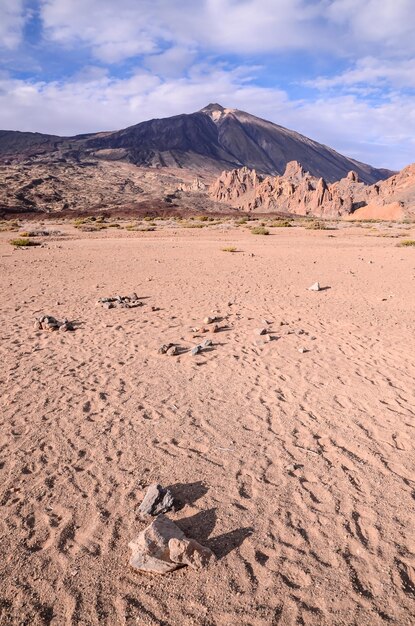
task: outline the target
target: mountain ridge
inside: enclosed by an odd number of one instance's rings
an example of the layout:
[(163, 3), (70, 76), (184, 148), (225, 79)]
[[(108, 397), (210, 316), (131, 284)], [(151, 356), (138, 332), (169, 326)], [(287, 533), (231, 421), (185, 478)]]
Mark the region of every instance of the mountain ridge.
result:
[(391, 170), (376, 168), (346, 156), (297, 132), (237, 109), (226, 108), (217, 103), (211, 103), (194, 113), (177, 115), (166, 118), (156, 118), (130, 126), (124, 129), (66, 137), (36, 133), (22, 133), (18, 131), (0, 131), (0, 159), (6, 160), (41, 154), (53, 160), (69, 156), (76, 159), (89, 158), (126, 161), (135, 165), (154, 168), (173, 167), (205, 171), (217, 176), (224, 168), (230, 170), (245, 166), (266, 175), (282, 175), (288, 162), (298, 160), (313, 176), (322, 177), (329, 182), (340, 180), (351, 170), (356, 171), (362, 181), (368, 184), (387, 178), (395, 173)]

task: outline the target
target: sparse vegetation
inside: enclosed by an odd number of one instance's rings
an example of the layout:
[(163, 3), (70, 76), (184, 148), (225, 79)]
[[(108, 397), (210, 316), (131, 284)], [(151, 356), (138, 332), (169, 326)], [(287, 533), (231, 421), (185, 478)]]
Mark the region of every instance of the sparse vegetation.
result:
[(19, 229), (20, 225), (18, 221), (14, 220), (12, 221), (1, 221), (0, 224), (0, 232), (4, 232), (15, 231)]
[(237, 248), (233, 246), (230, 246), (222, 248), (222, 251), (226, 252), (230, 252), (232, 253), (237, 251)]
[(306, 229), (317, 230), (326, 230), (328, 229), (326, 224), (324, 222), (318, 221), (311, 221), (307, 223), (306, 222), (305, 227)]
[(125, 225), (125, 229), (128, 231), (133, 231), (137, 230), (138, 224), (134, 223), (129, 223)]
[(292, 225), (290, 221), (288, 220), (276, 220), (270, 224), (270, 227), (276, 227), (280, 228), (287, 227), (291, 227)]
[[(86, 225), (97, 225), (95, 226), (101, 225), (104, 229), (109, 225), (104, 225), (105, 218), (101, 215), (97, 216), (93, 216), (79, 217), (73, 220), (73, 224), (75, 228), (79, 228)], [(97, 227), (96, 230), (100, 230)]]
[(415, 240), (411, 239), (405, 239), (407, 240), (403, 240), (397, 244), (400, 247), (415, 247)]
[(255, 235), (269, 235), (270, 233), (270, 231), (262, 226), (257, 226), (259, 227), (255, 227), (251, 228), (251, 233)]
[(17, 238), (10, 241), (10, 244), (16, 247), (23, 247), (38, 246), (42, 244), (40, 243), (24, 237), (19, 237), (21, 238)]
[(243, 225), (247, 224), (248, 221), (246, 217), (242, 217), (244, 218), (241, 218), (236, 221), (236, 225)]

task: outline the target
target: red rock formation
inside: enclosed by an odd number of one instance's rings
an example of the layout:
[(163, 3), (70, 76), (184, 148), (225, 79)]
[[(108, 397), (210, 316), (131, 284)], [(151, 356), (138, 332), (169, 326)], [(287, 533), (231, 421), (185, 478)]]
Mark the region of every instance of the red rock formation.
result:
[[(210, 196), (216, 200), (250, 212), (284, 212), (302, 215), (312, 215), (320, 217), (334, 218), (353, 215), (357, 217), (362, 214), (364, 206), (380, 206), (393, 205), (393, 219), (397, 219), (397, 204), (402, 207), (402, 215), (415, 213), (415, 163), (385, 181), (369, 186), (360, 181), (356, 171), (350, 171), (345, 178), (328, 185), (323, 178), (317, 178), (306, 172), (297, 161), (288, 162), (283, 176), (261, 177), (255, 171), (244, 168), (222, 173), (209, 189)], [(383, 209), (382, 216), (388, 213)]]

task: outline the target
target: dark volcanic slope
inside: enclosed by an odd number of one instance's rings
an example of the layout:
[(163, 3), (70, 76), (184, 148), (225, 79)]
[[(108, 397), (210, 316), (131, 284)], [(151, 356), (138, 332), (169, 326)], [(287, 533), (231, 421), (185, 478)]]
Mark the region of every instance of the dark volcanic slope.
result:
[(51, 159), (69, 155), (75, 158), (94, 156), (107, 160), (123, 160), (142, 166), (160, 167), (169, 166), (186, 168), (213, 173), (245, 166), (265, 174), (282, 174), (288, 162), (295, 160), (314, 176), (322, 177), (330, 183), (343, 178), (351, 170), (356, 170), (361, 181), (370, 184), (390, 176), (394, 172), (374, 168), (346, 157), (329, 148), (295, 132), (236, 109), (227, 109), (217, 104), (210, 104), (199, 112), (174, 116), (169, 118), (150, 120), (119, 131), (65, 138), (56, 137), (34, 133), (0, 132), (0, 157), (11, 154), (22, 155), (50, 152)]
[(380, 170), (346, 157), (327, 147), (297, 133), (239, 110), (227, 109), (217, 104), (210, 104), (199, 112), (144, 122), (126, 129), (88, 140), (87, 146), (96, 150), (122, 149), (122, 156), (139, 165), (174, 165), (184, 167), (200, 166), (204, 161), (211, 166), (213, 160), (220, 169), (229, 169), (243, 165), (267, 174), (282, 174), (288, 161), (296, 160), (314, 176), (323, 177), (330, 182), (338, 180), (346, 175), (351, 170), (355, 170), (363, 182), (372, 183), (390, 176), (393, 172), (386, 170)]
[(12, 131), (5, 130), (0, 132), (0, 155), (3, 156), (29, 152), (34, 149), (43, 149), (46, 147), (50, 149), (58, 142), (62, 141), (61, 137), (39, 133)]

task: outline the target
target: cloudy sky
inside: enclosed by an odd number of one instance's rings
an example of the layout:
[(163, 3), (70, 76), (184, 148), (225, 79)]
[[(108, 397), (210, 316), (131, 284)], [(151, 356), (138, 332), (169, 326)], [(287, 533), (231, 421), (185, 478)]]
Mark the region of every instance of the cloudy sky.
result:
[(195, 111), (212, 102), (247, 111), (303, 133), (348, 155), (374, 165), (398, 169), (415, 160), (415, 0), (0, 0), (0, 128), (53, 133), (64, 135), (121, 128), (147, 119)]

